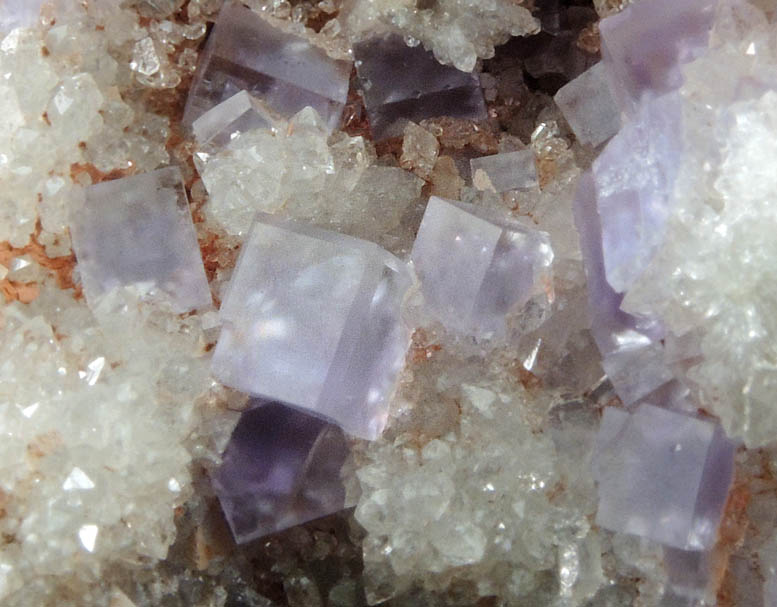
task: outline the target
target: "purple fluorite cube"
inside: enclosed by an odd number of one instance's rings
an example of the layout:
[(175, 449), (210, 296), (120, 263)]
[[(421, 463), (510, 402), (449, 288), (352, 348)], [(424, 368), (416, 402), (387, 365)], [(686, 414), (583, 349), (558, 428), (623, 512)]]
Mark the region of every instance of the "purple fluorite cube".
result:
[(711, 421), (641, 403), (632, 414), (613, 407), (605, 409), (594, 455), (594, 475), (598, 483), (599, 503), (596, 520), (599, 525), (610, 530), (641, 536), (680, 550), (706, 550), (715, 543), (717, 530), (732, 479), (734, 446), (726, 437), (719, 425)]
[(21, 28), (34, 27), (39, 20), (41, 8), (44, 0), (3, 0), (0, 4), (0, 33), (6, 33), (16, 28)]
[(167, 167), (152, 172), (101, 183), (85, 188), (84, 195), (71, 211), (70, 230), (87, 301), (94, 310), (102, 300), (118, 288), (136, 286), (150, 299), (167, 301), (178, 313), (211, 306), (212, 300), (180, 170), (176, 167)]
[(487, 117), (485, 103), (477, 76), (439, 63), (431, 52), (427, 51), (420, 45), (413, 47), (407, 46), (402, 37), (392, 34), (367, 39), (354, 45), (354, 54), (360, 83), (373, 137), (377, 140), (402, 134), (403, 121), (419, 122), (424, 119), (443, 116), (476, 120), (482, 120)]
[(409, 330), (400, 323), (400, 305), (412, 281), (407, 265), (374, 244), (348, 236), (260, 213), (245, 243), (220, 311), (223, 325), (212, 363), (213, 373), (222, 383), (251, 394), (295, 405), (337, 422), (349, 433), (372, 440), (380, 434), (387, 420), (388, 402), (409, 343)]
[(277, 403), (265, 403), (244, 411), (224, 452), (222, 464), (213, 476), (213, 485), (236, 542), (243, 543), (342, 510), (345, 506), (345, 490), (339, 473), (348, 452), (345, 436), (338, 427), (294, 409)]
[(333, 59), (322, 49), (311, 44), (302, 37), (284, 31), (272, 25), (257, 13), (232, 0), (228, 0), (221, 11), (200, 58), (195, 78), (188, 97), (183, 119), (184, 124), (190, 125), (206, 111), (243, 90), (260, 99), (281, 115), (291, 117), (308, 105), (316, 110), (330, 129), (336, 128), (340, 121), (347, 96), (352, 65), (349, 61)]

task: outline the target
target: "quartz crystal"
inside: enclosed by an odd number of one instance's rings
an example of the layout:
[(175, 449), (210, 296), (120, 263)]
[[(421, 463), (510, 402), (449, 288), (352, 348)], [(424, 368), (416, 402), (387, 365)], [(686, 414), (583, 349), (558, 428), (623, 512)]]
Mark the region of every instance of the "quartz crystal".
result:
[(534, 151), (529, 148), (521, 150), (470, 159), (470, 164), (473, 183), (477, 189), (490, 191), (498, 193), (514, 190), (522, 190), (534, 188), (538, 185)]
[(594, 465), (595, 477), (598, 482), (599, 502), (596, 519), (597, 523), (607, 529), (641, 536), (680, 550), (706, 550), (714, 544), (719, 522), (732, 478), (734, 447), (717, 423), (660, 408), (646, 403), (636, 408), (633, 413), (614, 408), (606, 408), (598, 436)]
[(101, 183), (88, 187), (71, 214), (71, 233), (86, 296), (91, 308), (96, 309), (121, 287), (135, 286), (148, 298), (168, 302), (178, 313), (211, 306), (211, 297), (189, 207), (181, 172), (177, 167), (167, 167), (153, 172)]
[(294, 409), (277, 403), (255, 402), (241, 417), (226, 448), (221, 465), (213, 476), (213, 484), (236, 542), (242, 543), (336, 512), (345, 506), (345, 489), (340, 477), (340, 470), (348, 451), (344, 434), (338, 427)]
[(379, 435), (386, 423), (388, 402), (398, 370), (402, 367), (409, 336), (399, 321), (400, 305), (411, 280), (406, 265), (375, 244), (260, 213), (243, 247), (221, 309), (223, 326), (213, 359), (213, 373), (222, 383), (251, 394), (288, 403), (336, 421), (350, 434), (371, 439)]
[(199, 145), (209, 144), (217, 148), (225, 145), (236, 136), (243, 132), (259, 128), (266, 128), (272, 126), (272, 120), (256, 99), (243, 90), (204, 113), (192, 123), (192, 132)]
[(556, 94), (554, 99), (578, 140), (582, 143), (597, 146), (606, 141), (618, 132), (620, 125), (619, 112), (609, 88), (606, 76), (606, 68), (602, 63), (598, 63), (564, 86)]
[(290, 117), (307, 106), (314, 108), (322, 117), (331, 131), (339, 124), (347, 95), (351, 68), (350, 62), (329, 57), (323, 49), (313, 45), (304, 38), (275, 27), (258, 14), (233, 0), (229, 0), (224, 4), (200, 58), (195, 79), (190, 90), (183, 119), (184, 124), (190, 125), (206, 111), (243, 90), (260, 99), (283, 116)]
[(553, 300), (551, 267), (554, 255), (547, 234), (472, 205), (433, 196), (429, 201), (411, 255), (425, 301), (436, 317), (451, 330), (486, 338), (506, 335), (508, 331), (528, 329), (527, 324), (542, 319), (544, 308)]
[(409, 47), (401, 37), (394, 35), (382, 35), (362, 41), (353, 46), (359, 80), (373, 135), (376, 140), (402, 135), (403, 120), (418, 122), (427, 118), (446, 116), (476, 120), (486, 119), (485, 105), (477, 76), (438, 63), (432, 54), (420, 46)]

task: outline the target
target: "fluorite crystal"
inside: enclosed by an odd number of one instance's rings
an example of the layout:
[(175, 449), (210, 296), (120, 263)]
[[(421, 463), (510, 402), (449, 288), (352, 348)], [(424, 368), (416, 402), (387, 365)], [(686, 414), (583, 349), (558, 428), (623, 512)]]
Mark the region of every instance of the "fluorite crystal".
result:
[(419, 279), (425, 302), (431, 311), (445, 326), (454, 331), (486, 338), (506, 335), (509, 331), (526, 329), (525, 324), (541, 318), (543, 309), (553, 298), (551, 266), (553, 254), (547, 234), (478, 207), (433, 196), (429, 201), (410, 256)]
[(377, 140), (402, 134), (403, 120), (417, 122), (431, 117), (446, 116), (476, 120), (486, 119), (486, 108), (477, 76), (437, 62), (433, 55), (421, 46), (409, 47), (401, 37), (394, 35), (384, 35), (371, 38), (353, 45), (357, 71), (373, 137)]
[(70, 230), (86, 297), (91, 307), (95, 310), (119, 288), (134, 287), (146, 298), (169, 303), (177, 313), (207, 307), (213, 304), (194, 228), (181, 172), (177, 167), (167, 167), (152, 172), (101, 183), (87, 187), (71, 211)]
[(531, 148), (470, 159), (470, 164), (473, 182), (476, 188), (499, 193), (514, 190), (522, 190), (534, 188), (538, 185), (534, 153)]
[(225, 450), (222, 463), (213, 476), (213, 485), (235, 539), (240, 544), (292, 526), (339, 511), (345, 507), (345, 489), (339, 473), (348, 452), (345, 436), (337, 426), (278, 403), (255, 401), (242, 415)]
[(260, 213), (243, 247), (220, 312), (223, 326), (213, 359), (213, 374), (223, 383), (247, 393), (292, 404), (338, 422), (346, 431), (361, 438), (376, 438), (386, 423), (389, 397), (409, 343), (409, 334), (399, 321), (400, 305), (411, 281), (406, 265), (374, 244), (297, 222)]
[(199, 60), (195, 79), (190, 90), (183, 119), (184, 124), (190, 125), (206, 111), (243, 90), (260, 99), (283, 116), (290, 117), (307, 106), (314, 108), (332, 130), (339, 124), (348, 91), (351, 62), (330, 58), (323, 49), (315, 46), (305, 39), (274, 26), (256, 13), (233, 0), (228, 0), (222, 9)]
[(210, 144), (217, 148), (226, 144), (236, 136), (243, 132), (258, 128), (266, 128), (271, 126), (272, 122), (268, 114), (256, 99), (243, 90), (215, 106), (203, 114), (192, 123), (192, 132), (199, 145)]
[(598, 483), (599, 501), (596, 522), (604, 528), (647, 538), (673, 548), (698, 551), (711, 548), (716, 540), (717, 529), (732, 478), (734, 446), (726, 437), (719, 425), (711, 421), (645, 404), (638, 406), (632, 414), (617, 408), (606, 408), (598, 436), (594, 465), (595, 477)]

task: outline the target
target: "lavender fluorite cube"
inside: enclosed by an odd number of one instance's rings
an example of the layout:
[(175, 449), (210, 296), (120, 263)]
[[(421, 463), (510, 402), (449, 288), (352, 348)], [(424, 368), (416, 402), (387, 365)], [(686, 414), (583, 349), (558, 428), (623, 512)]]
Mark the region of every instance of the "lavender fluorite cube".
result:
[(392, 34), (387, 34), (365, 40), (354, 45), (357, 71), (373, 137), (377, 140), (402, 134), (403, 121), (419, 122), (424, 119), (443, 116), (476, 120), (482, 120), (487, 117), (485, 103), (477, 76), (439, 63), (431, 52), (427, 51), (420, 45), (413, 47), (407, 46), (402, 37)]
[(710, 548), (715, 542), (718, 527), (732, 478), (734, 446), (726, 437), (719, 425), (711, 421), (642, 403), (632, 414), (617, 408), (605, 408), (594, 458), (594, 475), (598, 483), (599, 505), (596, 518), (597, 524), (610, 530), (641, 536), (673, 548), (698, 551)]
[(337, 426), (278, 403), (255, 403), (253, 407), (242, 414), (223, 455), (223, 462), (213, 476), (213, 486), (237, 543), (244, 543), (299, 524), (337, 512), (345, 507), (345, 489), (339, 473), (348, 452), (346, 437)]
[(349, 61), (333, 59), (322, 49), (311, 44), (302, 37), (286, 32), (272, 25), (257, 13), (232, 0), (228, 0), (223, 7), (202, 53), (188, 98), (183, 119), (184, 124), (190, 125), (206, 111), (243, 90), (260, 99), (281, 115), (289, 118), (308, 105), (316, 110), (331, 130), (339, 124), (347, 96), (352, 65)]
[(296, 405), (339, 423), (349, 434), (373, 440), (381, 433), (387, 418), (388, 401), (409, 344), (409, 332), (400, 321), (400, 305), (412, 281), (407, 265), (373, 243), (260, 213), (243, 247), (221, 309), (223, 328), (213, 357), (212, 372), (223, 383), (247, 393)]
[(505, 335), (513, 322), (520, 317), (525, 320), (525, 307), (534, 297), (547, 295), (552, 289), (551, 269), (553, 253), (547, 234), (472, 205), (433, 196), (429, 201), (411, 253), (413, 264), (420, 281), (423, 297), (430, 311), (450, 330), (485, 338)]
[(87, 302), (95, 310), (105, 297), (118, 288), (136, 286), (150, 299), (166, 301), (178, 313), (213, 305), (180, 169), (176, 167), (167, 167), (152, 172), (101, 183), (87, 187), (70, 212), (70, 227), (72, 240)]
[(208, 145), (216, 148), (224, 146), (241, 133), (252, 129), (272, 127), (272, 120), (261, 106), (259, 102), (245, 91), (241, 91), (228, 99), (215, 106), (203, 114), (192, 123), (192, 130), (195, 138), (200, 146)]

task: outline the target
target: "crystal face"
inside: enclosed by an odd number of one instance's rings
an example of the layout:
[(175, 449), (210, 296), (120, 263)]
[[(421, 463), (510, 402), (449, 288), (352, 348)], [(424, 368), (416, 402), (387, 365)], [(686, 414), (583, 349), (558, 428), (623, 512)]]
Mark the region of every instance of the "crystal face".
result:
[(523, 322), (530, 322), (534, 312), (526, 308), (535, 298), (546, 304), (552, 299), (551, 267), (553, 254), (547, 234), (470, 205), (433, 196), (429, 201), (411, 255), (426, 304), (445, 326), (453, 330), (482, 337), (503, 336), (514, 326), (514, 315), (521, 313)]
[(277, 403), (263, 403), (259, 401), (242, 414), (226, 448), (221, 465), (213, 477), (213, 485), (236, 541), (242, 543), (342, 510), (345, 506), (345, 489), (339, 473), (348, 452), (345, 436), (338, 427), (294, 409)]
[(194, 228), (181, 172), (177, 167), (167, 167), (152, 172), (101, 183), (87, 187), (72, 209), (70, 223), (73, 246), (82, 278), (85, 296), (94, 310), (115, 290), (124, 287), (135, 287), (148, 298), (168, 302), (177, 313), (207, 307), (213, 304)]
[(714, 544), (718, 526), (732, 478), (734, 446), (725, 436), (718, 424), (647, 404), (640, 404), (632, 414), (617, 408), (606, 408), (597, 439), (597, 449), (594, 460), (594, 474), (598, 484), (599, 502), (596, 523), (610, 530), (641, 536), (680, 550), (707, 550)]
[(225, 145), (242, 132), (258, 128), (263, 128), (271, 126), (271, 120), (267, 114), (261, 107), (258, 101), (245, 91), (240, 92), (215, 106), (203, 114), (192, 123), (192, 130), (195, 138), (200, 145), (209, 144), (217, 148)]
[(470, 164), (473, 182), (476, 188), (499, 193), (514, 190), (524, 190), (534, 188), (538, 185), (534, 154), (533, 149), (526, 149), (470, 159)]
[(402, 134), (402, 120), (418, 122), (424, 119), (441, 116), (481, 120), (486, 118), (486, 108), (477, 76), (437, 62), (433, 55), (421, 46), (408, 47), (400, 36), (386, 35), (369, 39), (353, 45), (357, 71), (373, 135), (376, 140)]
[(283, 31), (275, 27), (251, 10), (234, 1), (228, 1), (221, 11), (200, 58), (194, 82), (190, 90), (183, 118), (184, 124), (190, 125), (206, 111), (243, 90), (262, 100), (271, 108), (287, 118), (308, 106), (314, 108), (332, 130), (339, 124), (347, 95), (351, 68), (351, 62), (330, 58), (324, 50), (313, 45), (303, 38)]
[(302, 407), (339, 423), (346, 431), (361, 438), (376, 438), (385, 426), (389, 396), (409, 343), (409, 334), (399, 321), (400, 305), (411, 281), (407, 266), (377, 245), (296, 222), (260, 213), (243, 248), (221, 308), (223, 326), (213, 359), (212, 372), (221, 382), (245, 392)]

